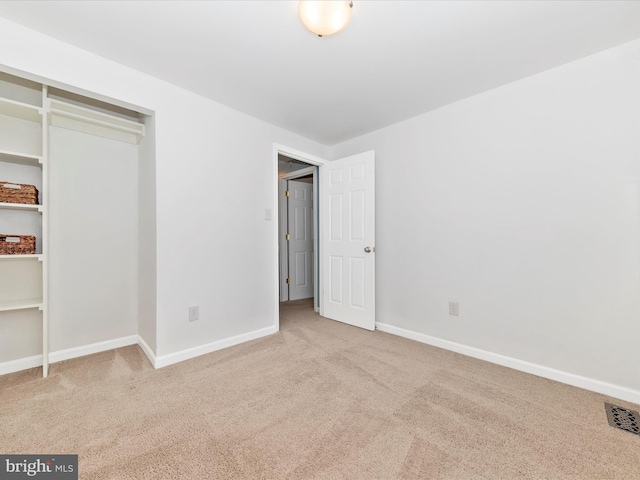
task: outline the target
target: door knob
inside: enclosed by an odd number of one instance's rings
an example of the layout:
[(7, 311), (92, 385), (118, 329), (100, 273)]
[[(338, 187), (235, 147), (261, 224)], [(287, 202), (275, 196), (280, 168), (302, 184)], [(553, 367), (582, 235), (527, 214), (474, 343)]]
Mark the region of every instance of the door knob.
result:
[(372, 253), (370, 252), (375, 251), (375, 248), (367, 246), (367, 247), (364, 248), (364, 252), (367, 253)]

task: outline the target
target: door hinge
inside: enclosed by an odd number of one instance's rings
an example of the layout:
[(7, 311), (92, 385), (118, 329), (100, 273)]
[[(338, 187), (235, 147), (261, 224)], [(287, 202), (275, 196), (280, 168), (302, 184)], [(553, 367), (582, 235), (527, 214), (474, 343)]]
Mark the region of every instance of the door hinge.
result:
[(285, 196), (288, 197), (290, 196), (290, 192), (288, 191), (289, 190), (285, 191)]
[(285, 237), (285, 238), (288, 242), (290, 239), (290, 234), (286, 234)]
[(289, 285), (290, 284), (290, 280), (288, 277), (286, 280), (286, 284)]

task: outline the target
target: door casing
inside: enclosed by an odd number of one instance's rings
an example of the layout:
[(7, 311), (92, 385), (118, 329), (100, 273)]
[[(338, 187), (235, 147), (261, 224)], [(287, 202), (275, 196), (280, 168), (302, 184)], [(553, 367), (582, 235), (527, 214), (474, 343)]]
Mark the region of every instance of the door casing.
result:
[(313, 211), (314, 245), (314, 271), (316, 278), (314, 288), (314, 309), (319, 312), (319, 279), (317, 274), (318, 270), (318, 250), (319, 240), (317, 236), (319, 223), (318, 209), (317, 205), (318, 201), (318, 175), (316, 166), (310, 166), (305, 168), (289, 173), (279, 177), (279, 208), (278, 212), (279, 230), (278, 240), (279, 250), (279, 283), (280, 301), (286, 301), (290, 299), (286, 292), (287, 288), (286, 279), (289, 272), (288, 258), (286, 254), (287, 246), (284, 234), (287, 230), (287, 219), (288, 207), (285, 194), (287, 187), (287, 181), (313, 174), (313, 201), (314, 207)]
[[(326, 164), (327, 160), (321, 158), (284, 145), (273, 144), (273, 159), (272, 164), (273, 172), (272, 176), (277, 193), (274, 197), (272, 207), (272, 212), (278, 212), (283, 195), (282, 183), (278, 175), (278, 154), (301, 161), (315, 167), (320, 167)], [(273, 257), (275, 278), (272, 283), (273, 287), (274, 309), (273, 313), (274, 323), (279, 331), (279, 312), (280, 290), (281, 268), (280, 264), (279, 251), (282, 247), (279, 233), (280, 229), (280, 219), (279, 214), (275, 216), (278, 220), (273, 222), (273, 232), (274, 246)], [(314, 236), (316, 244), (315, 245), (314, 266), (316, 274), (316, 282), (314, 300), (314, 309), (322, 315), (322, 290), (321, 286), (322, 278), (322, 273), (318, 261), (320, 251), (318, 238), (320, 233), (317, 231)], [(318, 225), (319, 213), (319, 183), (318, 174), (317, 172), (314, 181), (315, 190), (314, 197), (314, 214), (316, 218), (315, 224)], [(291, 172), (296, 174), (301, 171)]]

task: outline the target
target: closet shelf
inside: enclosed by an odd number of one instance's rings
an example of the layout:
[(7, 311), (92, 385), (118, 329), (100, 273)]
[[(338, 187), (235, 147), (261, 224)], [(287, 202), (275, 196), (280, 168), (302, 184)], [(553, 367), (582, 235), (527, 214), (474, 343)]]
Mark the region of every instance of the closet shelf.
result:
[(34, 298), (30, 299), (26, 299), (6, 301), (0, 301), (0, 312), (19, 310), (25, 309), (36, 308), (42, 309), (43, 305), (43, 301), (42, 298)]
[(145, 126), (140, 123), (100, 112), (81, 107), (68, 103), (52, 99), (49, 99), (50, 113), (49, 117), (51, 125), (78, 131), (103, 137), (126, 142), (133, 144), (138, 144), (145, 134)]
[(41, 254), (11, 254), (9, 255), (0, 255), (0, 260), (32, 260), (43, 261), (44, 256)]
[(13, 210), (32, 211), (43, 212), (43, 205), (26, 204), (22, 204), (10, 203), (0, 202), (0, 209)]
[(41, 110), (39, 107), (19, 102), (4, 98), (0, 98), (0, 114), (34, 122), (42, 123), (42, 115)]
[(42, 157), (40, 156), (10, 151), (2, 150), (0, 148), (0, 162), (4, 162), (32, 166), (42, 166)]

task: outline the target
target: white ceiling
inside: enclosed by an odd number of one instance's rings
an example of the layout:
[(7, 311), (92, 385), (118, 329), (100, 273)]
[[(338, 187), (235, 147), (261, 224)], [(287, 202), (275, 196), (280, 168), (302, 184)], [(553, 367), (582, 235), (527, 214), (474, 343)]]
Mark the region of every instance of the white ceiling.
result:
[(438, 107), (640, 37), (640, 1), (372, 1), (354, 0), (352, 24), (338, 36), (319, 38), (305, 30), (297, 19), (297, 1), (0, 1), (0, 16), (168, 81), (256, 117), (322, 143), (330, 145), (397, 122)]

